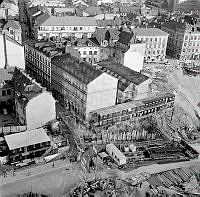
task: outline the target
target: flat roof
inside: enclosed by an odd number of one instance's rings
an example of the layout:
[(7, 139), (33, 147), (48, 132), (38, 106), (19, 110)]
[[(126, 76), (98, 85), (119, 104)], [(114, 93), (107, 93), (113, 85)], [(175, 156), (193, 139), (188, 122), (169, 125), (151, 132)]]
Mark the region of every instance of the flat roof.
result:
[(168, 33), (165, 32), (157, 28), (132, 28), (133, 33), (137, 35), (135, 36), (168, 36)]
[(148, 103), (164, 98), (168, 96), (175, 96), (174, 94), (170, 93), (163, 93), (165, 94), (161, 94), (157, 96), (151, 97), (146, 98), (141, 100), (136, 100), (124, 103), (111, 106), (103, 108), (98, 109), (90, 112), (92, 113), (96, 113), (100, 115), (100, 116), (105, 115), (112, 113), (115, 113), (120, 111), (125, 110), (136, 107), (141, 106)]
[(18, 133), (14, 134), (8, 135), (5, 136), (5, 140), (10, 150), (12, 150), (23, 147), (28, 147), (26, 146), (37, 144), (39, 143), (51, 141), (46, 132), (43, 128), (39, 128), (39, 129), (32, 130)]
[(111, 143), (112, 144), (107, 144), (106, 147), (106, 151), (107, 149), (107, 148), (115, 152), (118, 157), (120, 157), (120, 159), (126, 159), (125, 155), (113, 144)]

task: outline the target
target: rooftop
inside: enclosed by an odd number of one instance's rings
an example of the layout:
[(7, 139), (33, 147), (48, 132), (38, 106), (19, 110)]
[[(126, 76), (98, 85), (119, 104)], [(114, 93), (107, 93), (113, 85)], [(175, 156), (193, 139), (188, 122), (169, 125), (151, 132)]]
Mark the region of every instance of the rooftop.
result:
[(25, 101), (26, 101), (30, 100), (39, 94), (43, 91), (43, 88), (28, 75), (24, 72), (16, 68), (15, 68), (12, 80), (13, 82), (15, 91), (19, 94), (19, 100), (20, 98)]
[(3, 28), (6, 29), (11, 27), (12, 29), (21, 30), (21, 26), (19, 22), (14, 20), (9, 20), (4, 26)]
[(2, 68), (0, 68), (0, 83), (4, 81), (8, 81), (12, 79), (15, 67), (10, 67), (6, 69)]
[[(54, 42), (48, 41), (39, 41), (35, 42), (34, 40), (27, 40), (29, 41), (25, 41), (25, 43), (33, 48), (37, 49), (39, 51), (48, 57), (52, 57), (56, 55), (61, 54), (62, 51), (60, 47), (59, 49)], [(64, 44), (63, 47), (64, 49)]]
[(12, 150), (23, 147), (28, 147), (26, 146), (37, 144), (39, 143), (51, 141), (46, 132), (43, 128), (39, 128), (39, 129), (32, 130), (18, 133), (14, 134), (8, 135), (5, 136), (5, 140), (10, 150)]
[(102, 41), (107, 40), (107, 41), (114, 40), (118, 40), (119, 38), (120, 31), (118, 29), (114, 28), (103, 29), (101, 28), (97, 28), (95, 32), (93, 33), (92, 37), (96, 39), (99, 44), (101, 44)]
[(140, 107), (138, 106), (143, 106), (145, 104), (153, 102), (166, 97), (167, 96), (174, 96), (173, 94), (169, 93), (164, 93), (160, 95), (155, 97), (156, 96), (153, 96), (149, 98), (150, 97), (140, 100), (136, 100), (120, 104), (107, 107), (102, 108), (92, 111), (92, 113), (96, 113), (102, 116), (105, 115), (112, 113), (121, 112), (119, 111), (126, 110), (131, 108)]
[(83, 62), (79, 62), (77, 58), (73, 57), (69, 54), (62, 54), (64, 55), (54, 57), (52, 61), (53, 64), (61, 68), (76, 78), (83, 83), (88, 84), (102, 74), (102, 72), (98, 70), (94, 70), (96, 69), (91, 65), (89, 63)]
[(95, 18), (87, 17), (70, 16), (57, 17), (55, 16), (50, 16), (49, 18), (42, 23), (41, 22), (41, 26), (97, 26), (96, 20)]
[(126, 79), (136, 85), (138, 85), (142, 83), (148, 79), (148, 77), (127, 67), (119, 63), (118, 63), (111, 61), (108, 60), (98, 63), (98, 65), (111, 71), (117, 74), (123, 78), (124, 79)]
[(138, 36), (168, 36), (168, 33), (165, 32), (157, 28), (133, 28), (132, 30), (134, 34), (136, 34)]
[(84, 10), (82, 10), (92, 16), (99, 15), (97, 14), (102, 14), (102, 11), (100, 7), (98, 6), (90, 6), (88, 7)]

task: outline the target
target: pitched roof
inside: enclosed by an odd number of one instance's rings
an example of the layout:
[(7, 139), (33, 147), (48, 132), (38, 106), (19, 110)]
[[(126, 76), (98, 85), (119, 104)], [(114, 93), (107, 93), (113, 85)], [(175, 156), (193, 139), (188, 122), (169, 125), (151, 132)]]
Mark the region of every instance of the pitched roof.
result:
[(113, 26), (120, 26), (121, 24), (121, 20), (120, 19), (118, 20), (108, 19), (105, 19), (101, 20), (97, 20), (97, 23), (98, 27), (102, 27)]
[(57, 66), (61, 68), (68, 73), (76, 78), (80, 81), (86, 84), (88, 84), (102, 74), (102, 72), (98, 70), (94, 70), (96, 69), (91, 65), (89, 63), (83, 62), (79, 63), (77, 58), (74, 57), (69, 54), (62, 54), (64, 55), (54, 57), (52, 60), (52, 63)]
[(21, 30), (21, 26), (19, 22), (14, 20), (10, 20), (4, 25), (3, 29), (6, 29), (10, 27), (17, 30)]
[(169, 34), (157, 28), (134, 28), (132, 29), (133, 33), (134, 33), (138, 36), (166, 36)]
[(42, 92), (42, 87), (37, 84), (36, 82), (32, 81), (32, 78), (31, 78), (23, 72), (16, 68), (15, 68), (12, 80), (14, 85), (14, 88), (17, 93), (20, 93), (19, 100), (20, 98), (25, 101), (26, 101), (30, 100)]
[(169, 29), (173, 29), (174, 31), (178, 28), (182, 29), (186, 29), (187, 24), (186, 23), (182, 23), (175, 21), (168, 21), (170, 22), (163, 23), (162, 26), (164, 29), (165, 27)]
[(91, 17), (86, 17), (70, 16), (57, 17), (55, 16), (50, 16), (49, 18), (39, 25), (46, 26), (97, 26), (96, 19)]
[(123, 13), (135, 13), (140, 11), (140, 7), (132, 6), (120, 6), (119, 9), (120, 12)]
[(39, 26), (45, 22), (45, 21), (49, 19), (49, 17), (50, 17), (48, 13), (46, 12), (40, 11), (42, 12), (34, 17), (35, 19), (35, 23), (38, 27)]
[(23, 147), (28, 147), (26, 146), (37, 144), (39, 143), (51, 141), (46, 132), (43, 128), (39, 128), (39, 129), (32, 130), (18, 133), (14, 134), (8, 135), (5, 136), (5, 140), (10, 150), (12, 150)]
[(148, 79), (148, 77), (127, 67), (119, 63), (114, 62), (109, 60), (108, 60), (98, 63), (98, 65), (117, 74), (123, 78), (124, 79), (126, 79), (136, 85), (138, 85), (142, 83)]
[(99, 15), (97, 14), (102, 14), (102, 11), (100, 7), (98, 6), (90, 6), (88, 7), (84, 10), (82, 10), (92, 16)]
[(0, 83), (4, 81), (8, 81), (12, 79), (15, 67), (10, 67), (6, 69), (2, 68), (0, 68)]
[(106, 40), (110, 41), (111, 40), (118, 40), (119, 38), (120, 31), (118, 29), (114, 28), (103, 29), (101, 28), (97, 28), (95, 32), (94, 32), (92, 36), (94, 39), (95, 37), (97, 41), (100, 45), (102, 41)]

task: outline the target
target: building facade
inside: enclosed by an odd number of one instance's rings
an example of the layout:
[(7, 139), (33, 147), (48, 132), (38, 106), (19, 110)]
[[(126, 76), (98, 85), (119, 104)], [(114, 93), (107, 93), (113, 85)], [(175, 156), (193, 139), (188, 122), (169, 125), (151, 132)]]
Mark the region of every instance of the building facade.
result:
[(14, 20), (8, 20), (6, 24), (5, 24), (3, 28), (2, 33), (4, 33), (13, 39), (21, 44), (22, 42), (22, 33), (21, 26), (19, 22)]
[(169, 34), (169, 38), (167, 46), (167, 54), (180, 60), (186, 60), (199, 59), (200, 57), (200, 47), (199, 49), (200, 43), (200, 30), (196, 23), (194, 26), (187, 23), (181, 23), (179, 22), (171, 21), (166, 23), (162, 25), (162, 30), (168, 33)]
[[(13, 103), (14, 93), (13, 86), (11, 80), (13, 75), (11, 74), (14, 70), (14, 67), (11, 67), (7, 69), (0, 69), (0, 109), (6, 108), (9, 106), (11, 106)], [(0, 110), (1, 112), (2, 114), (2, 111)]]
[(36, 81), (40, 83), (49, 90), (51, 89), (51, 60), (54, 56), (62, 54), (62, 50), (58, 48), (56, 44), (52, 42), (42, 42), (28, 41), (24, 43), (25, 47), (25, 54), (26, 70), (28, 74), (35, 79), (36, 79)]
[(56, 118), (55, 104), (55, 100), (51, 94), (51, 93), (46, 91), (41, 85), (35, 82), (32, 78), (22, 71), (15, 69), (13, 77), (14, 88), (15, 94), (15, 107), (16, 117), (20, 125), (26, 125), (28, 130), (37, 128), (44, 125), (50, 121)]
[(2, 46), (0, 49), (0, 68), (4, 68), (10, 66), (15, 67), (15, 66), (22, 69), (25, 69), (24, 51), (24, 46), (23, 46), (19, 43), (7, 35), (5, 34), (1, 34), (0, 32), (0, 46)]
[(71, 42), (72, 41), (67, 42), (66, 47), (66, 48), (65, 52), (73, 54), (73, 52), (74, 50), (78, 52), (83, 61), (85, 61), (93, 64), (94, 63), (99, 62), (102, 58), (102, 48), (96, 43), (90, 39), (86, 38), (80, 38), (82, 39), (77, 39)]
[(97, 64), (96, 68), (100, 70), (103, 72), (107, 73), (112, 76), (118, 79), (118, 86), (117, 93), (116, 104), (123, 103), (132, 100), (136, 100), (140, 99), (145, 98), (147, 97), (150, 90), (149, 85), (151, 81), (148, 77), (119, 63), (110, 60), (106, 60)]
[(116, 101), (117, 89), (118, 80), (108, 74), (95, 69), (92, 65), (85, 62), (81, 62), (76, 58), (68, 54), (63, 54), (65, 55), (55, 57), (53, 58), (52, 67), (52, 91), (55, 98), (65, 107), (76, 114), (79, 118), (83, 120), (87, 120), (89, 112), (95, 109), (101, 108), (101, 106), (107, 106), (114, 105)]
[(46, 131), (42, 128), (38, 129), (8, 135), (5, 136), (5, 140), (8, 146), (9, 152), (8, 150), (8, 154), (9, 160), (8, 158), (9, 163), (13, 163), (21, 161), (26, 159), (30, 159), (41, 156), (49, 149), (51, 145), (51, 141), (49, 137), (47, 136)]
[(175, 95), (174, 95), (170, 93), (166, 93), (166, 94), (156, 97), (152, 98), (148, 98), (136, 101), (131, 101), (126, 103), (120, 104), (106, 108), (95, 110), (90, 113), (90, 122), (92, 122), (94, 126), (106, 128), (120, 122), (128, 121), (134, 119), (142, 119), (152, 115), (154, 113), (155, 113), (160, 110), (166, 108), (173, 108), (174, 104)]
[(90, 37), (95, 30), (97, 26), (96, 19), (91, 17), (87, 17), (69, 16), (58, 17), (56, 16), (50, 16), (35, 29), (35, 37), (40, 40), (40, 39), (51, 38), (51, 37), (58, 38), (73, 36), (72, 37), (82, 38), (83, 36)]
[(164, 60), (166, 55), (166, 51), (168, 38), (168, 33), (156, 28), (135, 28), (133, 29), (132, 30), (134, 34), (135, 34), (137, 39), (141, 41), (146, 43), (145, 55), (144, 60), (146, 62), (155, 62)]

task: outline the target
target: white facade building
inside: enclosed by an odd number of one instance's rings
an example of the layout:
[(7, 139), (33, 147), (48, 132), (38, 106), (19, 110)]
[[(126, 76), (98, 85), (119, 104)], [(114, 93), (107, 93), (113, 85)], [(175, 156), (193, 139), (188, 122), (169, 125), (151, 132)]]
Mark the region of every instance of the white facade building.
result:
[(85, 34), (86, 37), (91, 37), (92, 33), (94, 33), (97, 26), (96, 19), (91, 17), (87, 17), (69, 16), (65, 16), (61, 17), (55, 16), (51, 16), (37, 28), (37, 32), (35, 32), (35, 36), (36, 34), (38, 39), (54, 37), (57, 38), (67, 37), (70, 36), (74, 36), (78, 38), (82, 38)]
[(18, 120), (21, 125), (26, 125), (28, 130), (34, 129), (42, 126), (48, 122), (56, 118), (55, 101), (55, 100), (50, 92), (48, 92), (37, 83), (25, 73), (17, 69), (15, 69), (14, 74), (14, 80), (15, 102), (15, 106), (16, 116)]
[(4, 68), (6, 64), (6, 66), (18, 67), (22, 69), (25, 69), (24, 49), (24, 46), (23, 46), (16, 41), (11, 38), (8, 36), (4, 34), (0, 34), (0, 68)]

